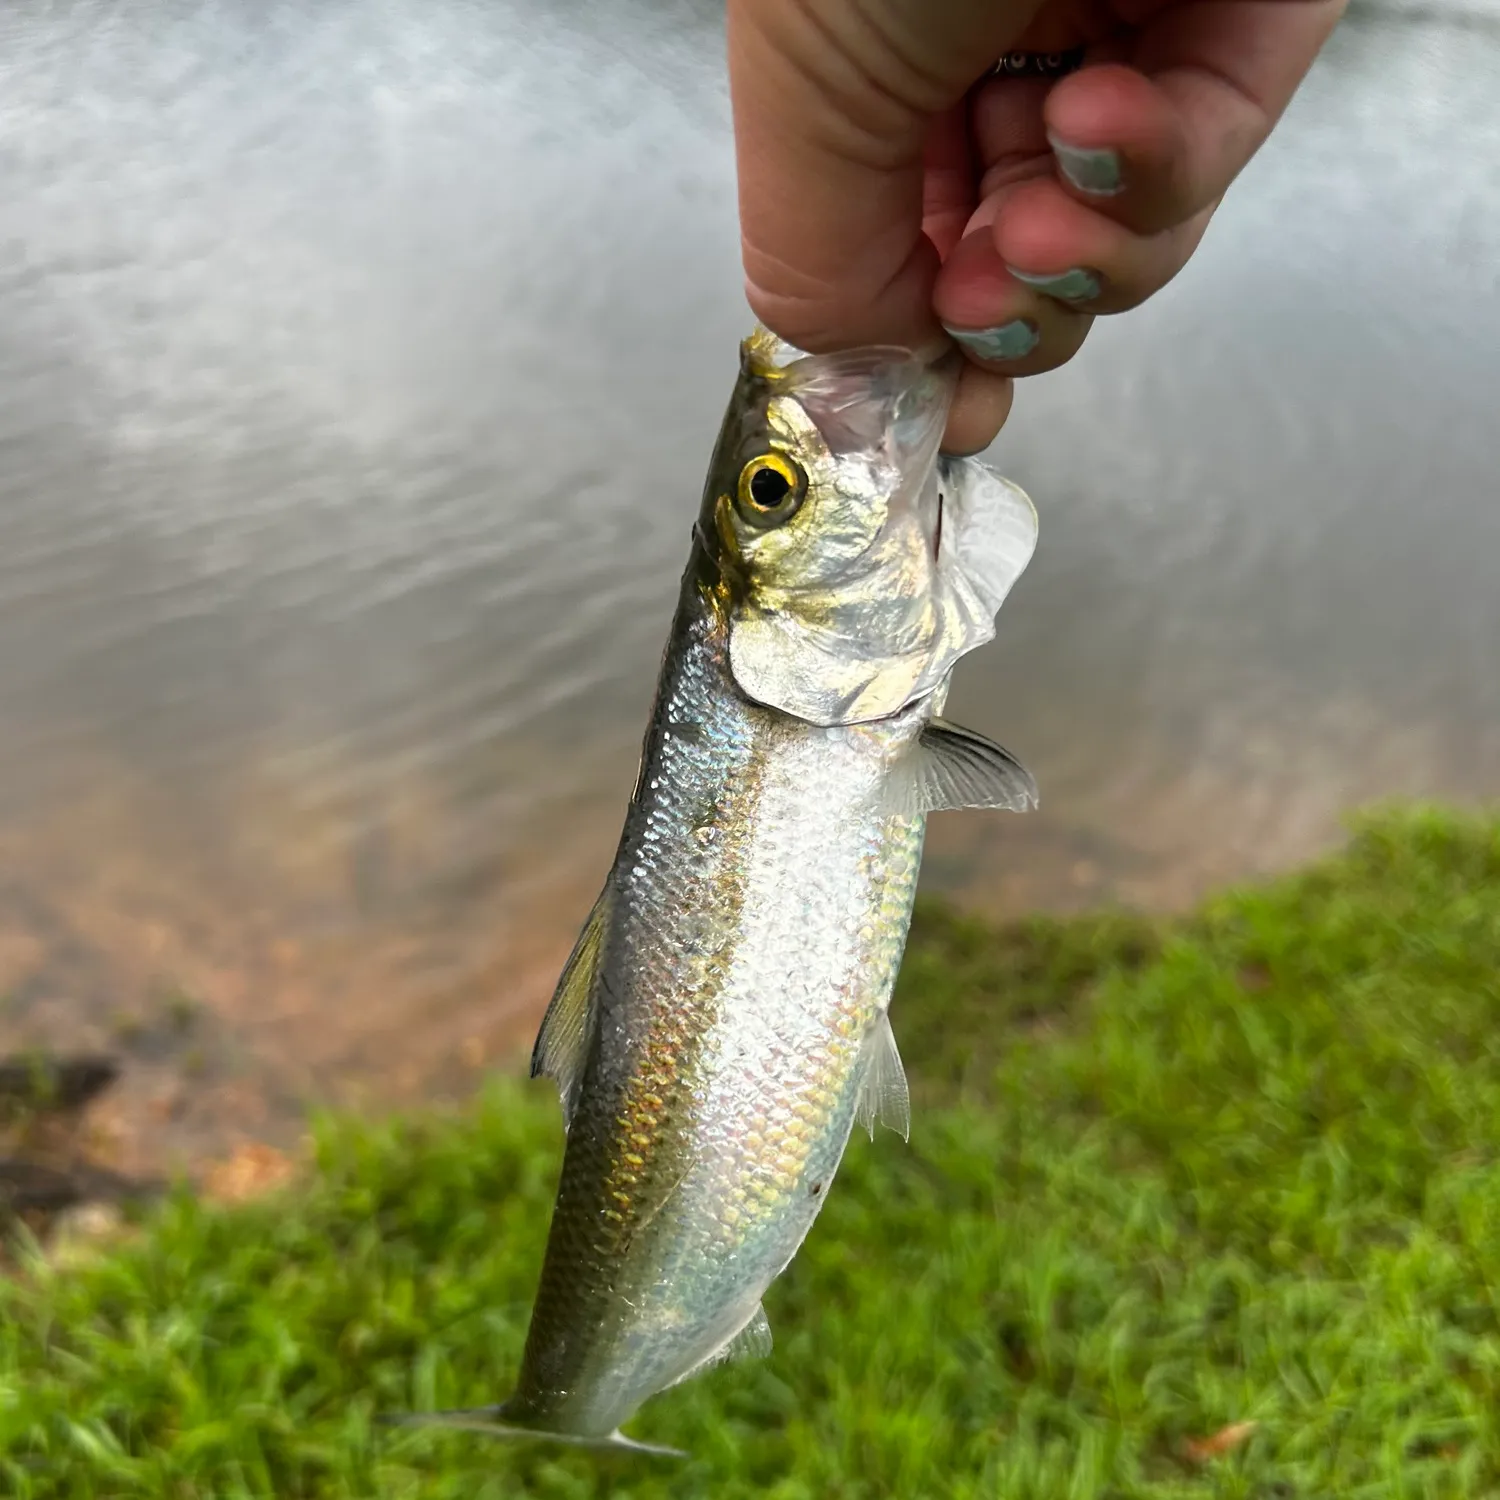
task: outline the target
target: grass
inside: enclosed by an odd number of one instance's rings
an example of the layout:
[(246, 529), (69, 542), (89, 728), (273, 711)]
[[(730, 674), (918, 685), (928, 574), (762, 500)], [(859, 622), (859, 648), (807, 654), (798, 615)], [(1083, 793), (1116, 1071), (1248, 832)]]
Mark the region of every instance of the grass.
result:
[[(546, 1089), (501, 1081), (459, 1118), (325, 1126), (315, 1176), (289, 1199), (227, 1212), (174, 1200), (137, 1242), (84, 1271), (38, 1275), (0, 1291), (0, 1492), (25, 1497), (589, 1497), (1161, 1497), (1478, 1497), (1500, 1492), (1500, 821), (1417, 808), (1368, 820), (1344, 853), (1288, 879), (1223, 896), (1189, 919), (1156, 925), (1116, 916), (993, 929), (924, 906), (894, 1012), (919, 1099), (912, 1143), (858, 1137), (807, 1246), (767, 1299), (777, 1346), (768, 1362), (727, 1367), (649, 1402), (631, 1432), (691, 1450), (683, 1466), (501, 1445), (473, 1435), (376, 1429), (374, 1412), (484, 1403), (505, 1391), (517, 1360), (550, 1208), (561, 1129)], [(1191, 1445), (1242, 1422), (1217, 1458)]]

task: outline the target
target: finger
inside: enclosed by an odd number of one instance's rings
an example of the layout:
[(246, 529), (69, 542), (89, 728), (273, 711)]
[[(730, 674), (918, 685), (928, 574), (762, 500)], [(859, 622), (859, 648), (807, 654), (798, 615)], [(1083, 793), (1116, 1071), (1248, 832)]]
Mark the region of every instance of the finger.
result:
[[(946, 260), (964, 232), (983, 228), (994, 212), (1004, 188), (1031, 175), (1052, 172), (1052, 163), (1042, 123), (1042, 107), (1050, 81), (1039, 79), (1008, 79), (983, 85), (974, 92), (964, 134), (969, 147), (970, 194), (981, 171), (984, 175), (980, 190), (988, 196), (980, 211), (967, 213), (953, 242), (942, 246)], [(970, 359), (962, 371), (944, 437), (944, 451), (957, 454), (977, 453), (993, 442), (1011, 412), (1014, 392), (1013, 378), (1000, 370), (1018, 366), (1002, 363), (994, 369)], [(935, 306), (949, 306), (949, 292), (934, 290)], [(1030, 303), (1017, 295), (1021, 322)], [(961, 279), (967, 275), (962, 259), (952, 274)], [(961, 294), (952, 304), (955, 314), (963, 310)]]
[(1001, 189), (1028, 178), (1055, 175), (1055, 162), (1046, 136), (1043, 113), (1048, 90), (1046, 80), (1004, 79), (986, 81), (972, 95), (970, 123), (981, 201), (989, 201)]
[(1001, 260), (988, 222), (973, 227), (943, 265), (934, 293), (934, 303), (943, 324), (969, 358), (984, 368), (1005, 376), (1035, 375), (1055, 368), (1072, 358), (1082, 344), (1092, 320), (1089, 315), (1044, 294), (1014, 278)]
[(1010, 414), (1014, 390), (1013, 379), (971, 363), (966, 363), (960, 374), (959, 382), (947, 422), (942, 449), (948, 454), (965, 455), (980, 452), (994, 441)]
[(1039, 0), (977, 6), (972, 0), (936, 0), (915, 17), (911, 7), (875, 0), (856, 6), (813, 5), (804, 0), (729, 0), (727, 11), (729, 71), (735, 130), (743, 249), (749, 301), (758, 316), (784, 338), (812, 350), (870, 342), (898, 342), (921, 351), (945, 341), (930, 306), (939, 255), (923, 230), (924, 159), (930, 121), (959, 102), (977, 77), (1027, 23)]
[(1050, 149), (1045, 134), (1044, 113), (1047, 97), (1055, 85), (1051, 80), (1028, 78), (994, 78), (983, 82), (972, 94), (972, 128), (979, 157), (984, 168), (1015, 159), (1047, 155)]
[(1199, 0), (1167, 10), (1144, 23), (1127, 65), (1110, 63), (1086, 68), (1058, 82), (1044, 105), (1046, 129), (1064, 182), (1083, 199), (1139, 233), (1154, 233), (1182, 223), (1218, 200), (1266, 139), (1343, 12), (1345, 0)]
[(1035, 291), (1091, 314), (1114, 314), (1134, 308), (1165, 287), (1185, 265), (1200, 242), (1216, 206), (1206, 208), (1179, 225), (1155, 235), (1139, 235), (1070, 196), (1054, 179), (1030, 181), (1006, 193), (990, 226), (995, 250), (1010, 275)]
[(931, 125), (924, 153), (924, 183), (922, 213), (922, 230), (942, 257), (946, 257), (960, 240), (977, 204), (977, 171), (966, 103), (960, 102), (937, 118)]

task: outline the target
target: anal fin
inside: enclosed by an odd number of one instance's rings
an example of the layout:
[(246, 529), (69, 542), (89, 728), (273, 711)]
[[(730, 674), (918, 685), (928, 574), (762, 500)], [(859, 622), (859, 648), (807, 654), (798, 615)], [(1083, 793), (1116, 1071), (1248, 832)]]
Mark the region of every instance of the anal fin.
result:
[(873, 1139), (877, 1120), (908, 1140), (910, 1131), (910, 1109), (909, 1090), (888, 1014), (883, 1012), (867, 1035), (863, 1050), (863, 1073), (856, 1105), (856, 1117)]
[(1031, 775), (1011, 753), (984, 736), (935, 717), (924, 726), (917, 741), (896, 766), (887, 787), (886, 802), (891, 813), (913, 815), (967, 808), (989, 808), (1023, 811), (1038, 805), (1037, 787)]
[(766, 1358), (771, 1353), (773, 1342), (770, 1324), (763, 1305), (759, 1305), (748, 1323), (726, 1346), (720, 1357), (726, 1361)]
[(537, 1037), (531, 1059), (531, 1077), (549, 1076), (557, 1083), (566, 1125), (570, 1123), (595, 1021), (596, 976), (612, 901), (612, 886), (606, 882), (563, 969)]
[(686, 1371), (670, 1384), (675, 1386), (695, 1377), (722, 1363), (768, 1357), (772, 1348), (772, 1333), (763, 1305), (758, 1305), (749, 1321), (719, 1348)]

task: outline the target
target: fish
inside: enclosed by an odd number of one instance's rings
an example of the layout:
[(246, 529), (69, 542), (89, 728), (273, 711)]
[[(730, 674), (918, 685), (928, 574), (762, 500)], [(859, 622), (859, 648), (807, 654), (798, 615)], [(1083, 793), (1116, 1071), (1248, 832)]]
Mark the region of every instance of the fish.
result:
[(938, 451), (956, 380), (954, 358), (929, 362), (894, 346), (809, 355), (759, 327), (741, 344), (739, 372), (713, 454), (615, 862), (562, 973), (534, 1046), (531, 1075), (552, 1078), (560, 1093), (567, 1140), (544, 1260), (514, 1394), (496, 1406), (409, 1419), (594, 1447), (676, 1453), (626, 1437), (621, 1429), (649, 1398), (728, 1359), (767, 1354), (772, 1340), (761, 1298), (796, 1255), (825, 1201), (855, 1124), (909, 1135), (909, 1095), (888, 1012), (911, 918), (928, 814), (954, 808), (1030, 809), (1038, 803), (1034, 778), (1008, 750), (941, 717), (955, 662), (994, 637), (996, 613), (1036, 548), (1037, 513), (1024, 492), (978, 461)]

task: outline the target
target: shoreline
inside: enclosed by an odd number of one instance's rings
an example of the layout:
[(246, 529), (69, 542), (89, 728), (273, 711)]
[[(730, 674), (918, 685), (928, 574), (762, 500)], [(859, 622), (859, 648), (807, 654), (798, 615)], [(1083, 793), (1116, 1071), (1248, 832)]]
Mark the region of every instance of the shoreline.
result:
[(856, 1138), (810, 1239), (766, 1300), (776, 1343), (768, 1360), (730, 1365), (648, 1402), (630, 1432), (694, 1454), (672, 1473), (434, 1432), (382, 1432), (376, 1413), (481, 1405), (504, 1393), (519, 1355), (554, 1191), (561, 1127), (552, 1091), (498, 1076), (462, 1107), (322, 1120), (295, 1173), (231, 1206), (173, 1193), (115, 1240), (70, 1244), (58, 1263), (23, 1253), (22, 1276), (0, 1283), (0, 1475), (21, 1498), (274, 1494), (281, 1500), (622, 1494), (641, 1500), (838, 1493), (1093, 1500), (1245, 1494), (1488, 1493), (1500, 1479), (1497, 1410), (1500, 1159), (1491, 1136), (1500, 1101), (1500, 814), (1415, 806), (1364, 815), (1344, 848), (1291, 874), (1221, 892), (1178, 918), (1104, 913), (993, 924), (923, 900), (892, 1011), (913, 1088), (913, 1137)]

